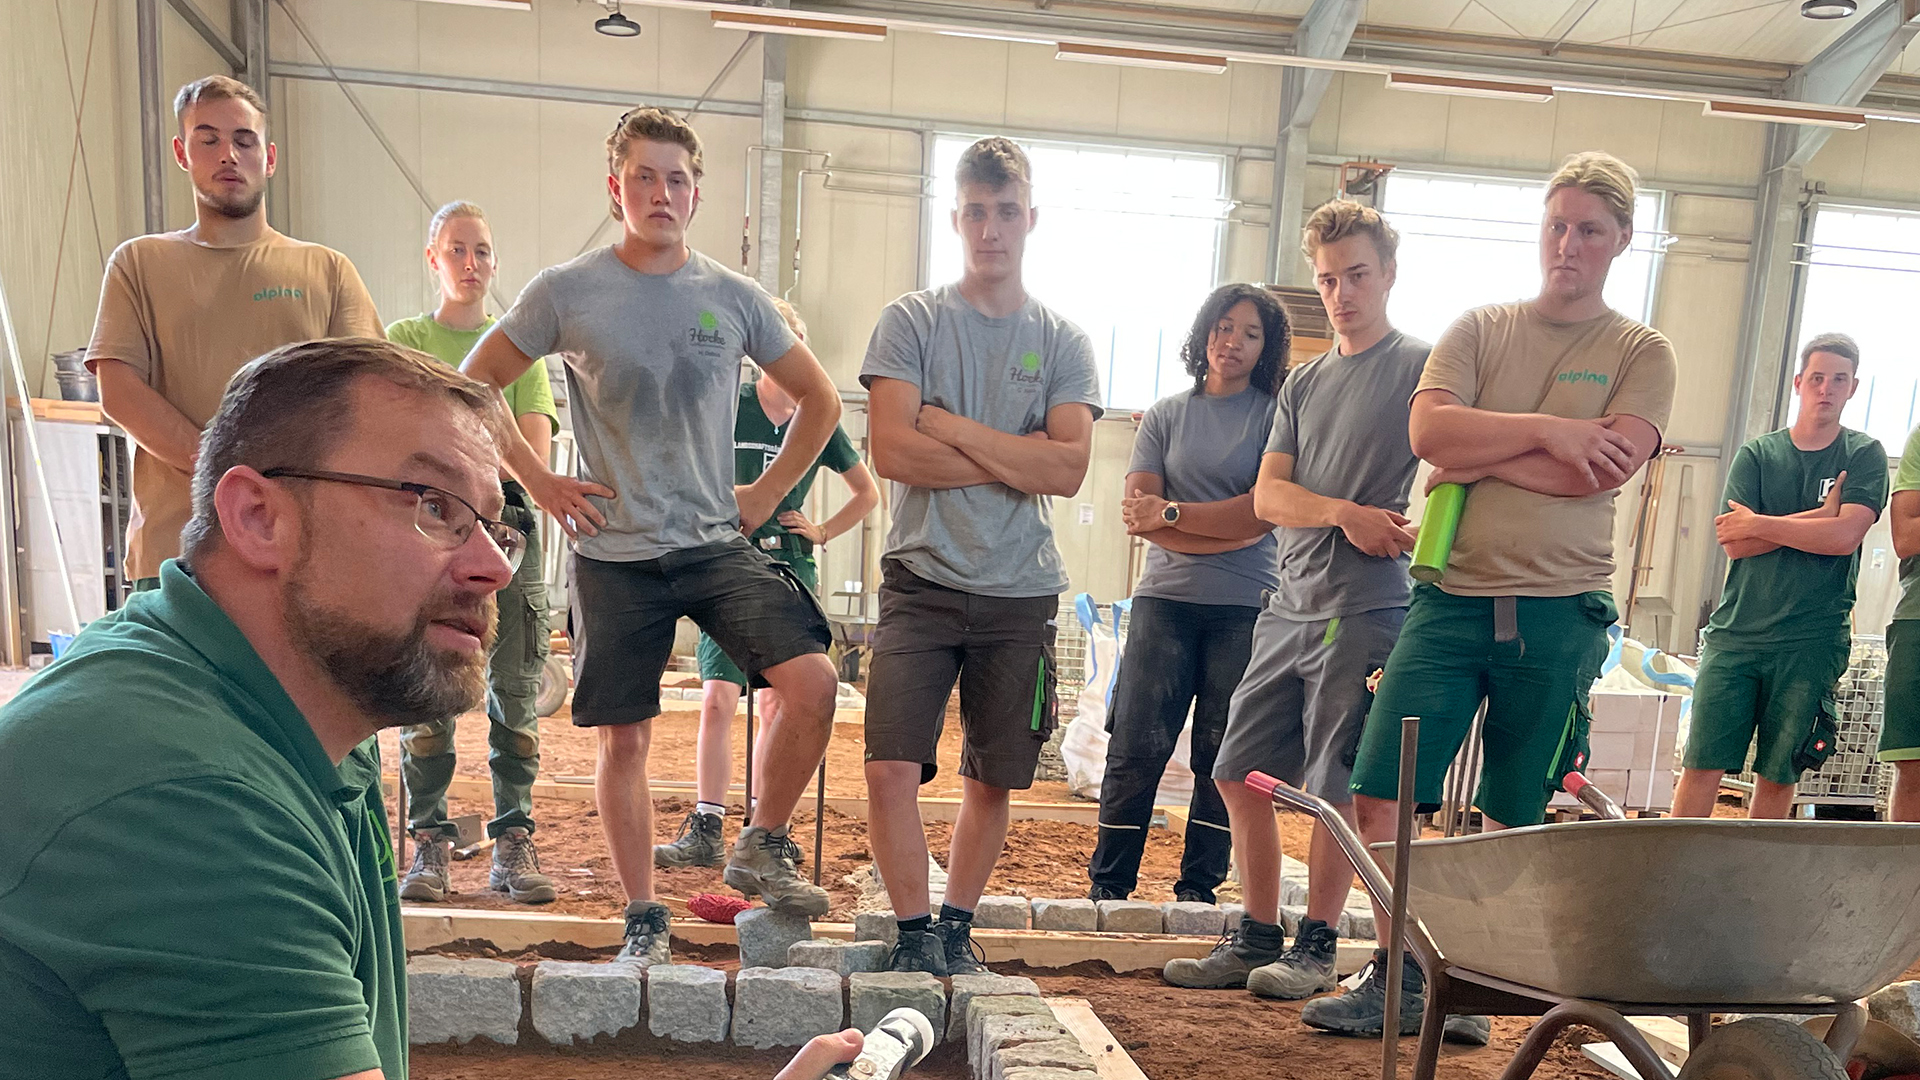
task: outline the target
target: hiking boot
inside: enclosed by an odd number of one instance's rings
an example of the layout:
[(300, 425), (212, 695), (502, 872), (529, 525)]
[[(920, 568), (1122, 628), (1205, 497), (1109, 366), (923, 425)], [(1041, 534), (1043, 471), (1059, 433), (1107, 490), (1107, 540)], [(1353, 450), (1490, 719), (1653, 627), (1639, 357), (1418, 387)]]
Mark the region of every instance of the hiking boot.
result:
[(628, 903), (625, 914), (624, 944), (614, 961), (637, 964), (642, 967), (670, 964), (669, 939), (669, 908), (655, 901), (635, 900)]
[(1191, 888), (1176, 889), (1175, 896), (1175, 902), (1193, 902), (1211, 905), (1217, 904), (1215, 893)]
[(791, 837), (791, 833), (789, 833), (783, 845), (783, 852), (790, 861), (797, 867), (804, 862), (804, 856), (801, 848)]
[(653, 849), (654, 866), (661, 868), (712, 867), (722, 865), (725, 849), (722, 834), (722, 820), (720, 816), (701, 812), (696, 809), (688, 812), (676, 839), (672, 843), (655, 845)]
[(1097, 902), (1109, 900), (1128, 900), (1128, 894), (1096, 884), (1091, 886), (1087, 894), (1087, 899)]
[(522, 827), (512, 827), (505, 830), (495, 841), (488, 885), (492, 889), (506, 891), (513, 901), (529, 904), (549, 903), (557, 899), (557, 890), (551, 878), (540, 872), (536, 847), (527, 830)]
[(415, 833), (414, 859), (411, 868), (401, 883), (398, 895), (405, 900), (429, 902), (442, 902), (451, 890), (449, 866), (452, 846), (451, 841), (439, 838), (438, 834)]
[(1256, 968), (1247, 975), (1246, 988), (1257, 996), (1286, 1000), (1299, 1000), (1335, 990), (1338, 980), (1335, 971), (1337, 931), (1326, 923), (1308, 918), (1302, 920), (1294, 943), (1275, 962)]
[(750, 826), (743, 829), (723, 873), (725, 883), (749, 898), (760, 897), (770, 907), (793, 913), (816, 917), (826, 915), (830, 905), (828, 892), (797, 875), (794, 862), (785, 851), (790, 841), (786, 834), (776, 835), (761, 827)]
[(1229, 989), (1246, 987), (1249, 971), (1278, 959), (1284, 945), (1284, 932), (1278, 925), (1262, 924), (1244, 916), (1232, 933), (1224, 935), (1208, 957), (1200, 959), (1179, 958), (1169, 961), (1163, 970), (1163, 978), (1172, 985), (1189, 988)]
[(888, 970), (892, 972), (924, 972), (939, 976), (947, 975), (945, 942), (932, 931), (913, 931), (901, 930), (889, 958)]
[(1490, 1019), (1485, 1015), (1452, 1015), (1447, 1017), (1443, 1027), (1442, 1037), (1444, 1041), (1473, 1046), (1486, 1046), (1490, 1040)]
[(971, 922), (941, 920), (933, 923), (930, 931), (941, 943), (947, 975), (953, 976), (988, 973), (988, 969), (983, 962), (984, 954), (970, 937)]
[[(1376, 950), (1374, 959), (1368, 963), (1362, 985), (1341, 996), (1317, 998), (1302, 1008), (1301, 1019), (1308, 1026), (1340, 1034), (1376, 1038), (1383, 1033), (1387, 981), (1386, 956), (1384, 950)], [(1425, 1001), (1424, 974), (1410, 956), (1405, 956), (1398, 1023), (1401, 1036), (1413, 1036), (1419, 1033)]]

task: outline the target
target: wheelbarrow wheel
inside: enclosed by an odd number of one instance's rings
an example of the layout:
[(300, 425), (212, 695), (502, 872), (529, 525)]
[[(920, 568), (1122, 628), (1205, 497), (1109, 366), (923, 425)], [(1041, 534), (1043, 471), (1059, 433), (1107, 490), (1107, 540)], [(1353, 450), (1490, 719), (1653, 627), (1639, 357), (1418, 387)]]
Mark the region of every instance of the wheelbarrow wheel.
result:
[(1801, 1026), (1776, 1018), (1754, 1017), (1719, 1028), (1690, 1053), (1678, 1080), (1848, 1080), (1844, 1064), (1821, 1040)]
[(535, 703), (536, 716), (543, 718), (553, 716), (565, 702), (570, 685), (570, 672), (566, 661), (557, 656), (549, 656), (542, 669), (540, 684)]

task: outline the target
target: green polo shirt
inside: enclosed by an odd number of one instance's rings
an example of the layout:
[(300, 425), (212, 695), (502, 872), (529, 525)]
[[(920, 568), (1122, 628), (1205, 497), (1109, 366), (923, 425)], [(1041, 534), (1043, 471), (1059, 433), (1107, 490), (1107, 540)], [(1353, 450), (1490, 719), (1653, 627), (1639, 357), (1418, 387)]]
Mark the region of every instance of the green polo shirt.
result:
[[(478, 329), (467, 331), (455, 330), (440, 323), (429, 312), (414, 317), (396, 321), (385, 328), (388, 340), (428, 353), (457, 369), (495, 320), (490, 315)], [(535, 357), (532, 366), (502, 392), (515, 418), (532, 413), (539, 413), (549, 418), (556, 434), (559, 430), (557, 411), (544, 359)]]
[[(740, 389), (734, 436), (736, 461), (735, 482), (744, 485), (757, 481), (780, 450), (791, 423), (776, 425), (767, 417), (754, 384), (745, 384)], [(777, 538), (782, 546), (801, 557), (810, 557), (814, 546), (779, 523), (779, 516), (786, 511), (802, 509), (822, 465), (844, 475), (861, 461), (844, 429), (836, 426), (826, 446), (813, 464), (776, 507), (771, 517), (756, 530), (750, 538), (757, 547), (765, 547), (764, 541)]]
[(0, 1079), (56, 1077), (325, 1080), (379, 1067), (389, 1080), (407, 1077), (404, 950), (375, 744), (369, 739), (336, 768), (300, 712), (235, 625), (174, 560), (161, 566), (161, 588), (132, 596), (124, 608), (90, 624), (59, 663), (35, 676), (0, 715), (0, 933)]

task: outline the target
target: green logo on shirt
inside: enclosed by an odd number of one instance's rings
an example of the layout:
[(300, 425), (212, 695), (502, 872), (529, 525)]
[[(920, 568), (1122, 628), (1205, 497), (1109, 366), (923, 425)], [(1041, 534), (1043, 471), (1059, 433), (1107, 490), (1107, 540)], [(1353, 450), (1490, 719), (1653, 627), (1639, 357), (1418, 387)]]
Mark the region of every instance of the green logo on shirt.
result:
[(710, 311), (702, 311), (699, 316), (699, 322), (701, 329), (710, 332), (716, 329), (718, 321), (716, 316)]
[(1009, 381), (1018, 384), (1024, 384), (1036, 386), (1042, 381), (1041, 368), (1042, 362), (1038, 352), (1028, 351), (1021, 356), (1017, 365), (1009, 369)]
[(1030, 373), (1037, 372), (1041, 365), (1041, 358), (1037, 352), (1029, 351), (1023, 355), (1021, 362), (1023, 369)]
[(724, 335), (718, 331), (719, 320), (712, 311), (703, 310), (698, 317), (698, 327), (689, 331), (690, 344), (694, 346), (707, 346), (722, 348), (726, 345)]
[(303, 291), (297, 288), (287, 287), (271, 287), (256, 292), (252, 298), (255, 302), (282, 298), (293, 299), (303, 299)]
[(1595, 383), (1604, 387), (1609, 383), (1609, 376), (1603, 373), (1588, 371), (1576, 371), (1574, 372), (1561, 372), (1556, 377), (1556, 381), (1562, 383)]

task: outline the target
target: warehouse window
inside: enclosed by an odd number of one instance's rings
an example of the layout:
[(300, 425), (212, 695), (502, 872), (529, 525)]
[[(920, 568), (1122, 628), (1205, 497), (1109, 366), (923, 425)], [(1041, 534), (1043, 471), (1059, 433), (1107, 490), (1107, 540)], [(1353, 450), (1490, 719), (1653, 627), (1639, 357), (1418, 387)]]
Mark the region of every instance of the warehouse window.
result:
[[(1033, 166), (1040, 221), (1027, 243), (1023, 278), (1030, 293), (1084, 329), (1092, 340), (1109, 409), (1138, 410), (1192, 382), (1181, 367), (1180, 348), (1200, 304), (1215, 285), (1222, 229), (1228, 207), (1226, 158), (1115, 147), (1021, 141)], [(974, 136), (942, 135), (935, 138), (928, 220), (927, 280), (935, 285), (959, 280), (962, 269), (960, 241), (950, 225), (955, 167)]]
[[(1395, 171), (1383, 182), (1381, 208), (1401, 235), (1397, 282), (1389, 302), (1389, 315), (1397, 328), (1431, 343), (1467, 309), (1533, 297), (1540, 289), (1538, 246), (1546, 183)], [(1664, 246), (1664, 197), (1642, 188), (1636, 201), (1634, 237), (1629, 251), (1614, 263), (1604, 293), (1609, 306), (1635, 319), (1649, 321), (1659, 258)]]
[[(1797, 368), (1798, 347), (1818, 333), (1837, 331), (1853, 336), (1861, 345), (1860, 387), (1843, 414), (1842, 424), (1876, 437), (1891, 456), (1899, 455), (1920, 411), (1920, 350), (1913, 341), (1911, 302), (1920, 286), (1920, 213), (1821, 205), (1816, 212), (1805, 280), (1805, 293), (1793, 366)], [(1790, 421), (1797, 405), (1789, 399), (1782, 421)]]

